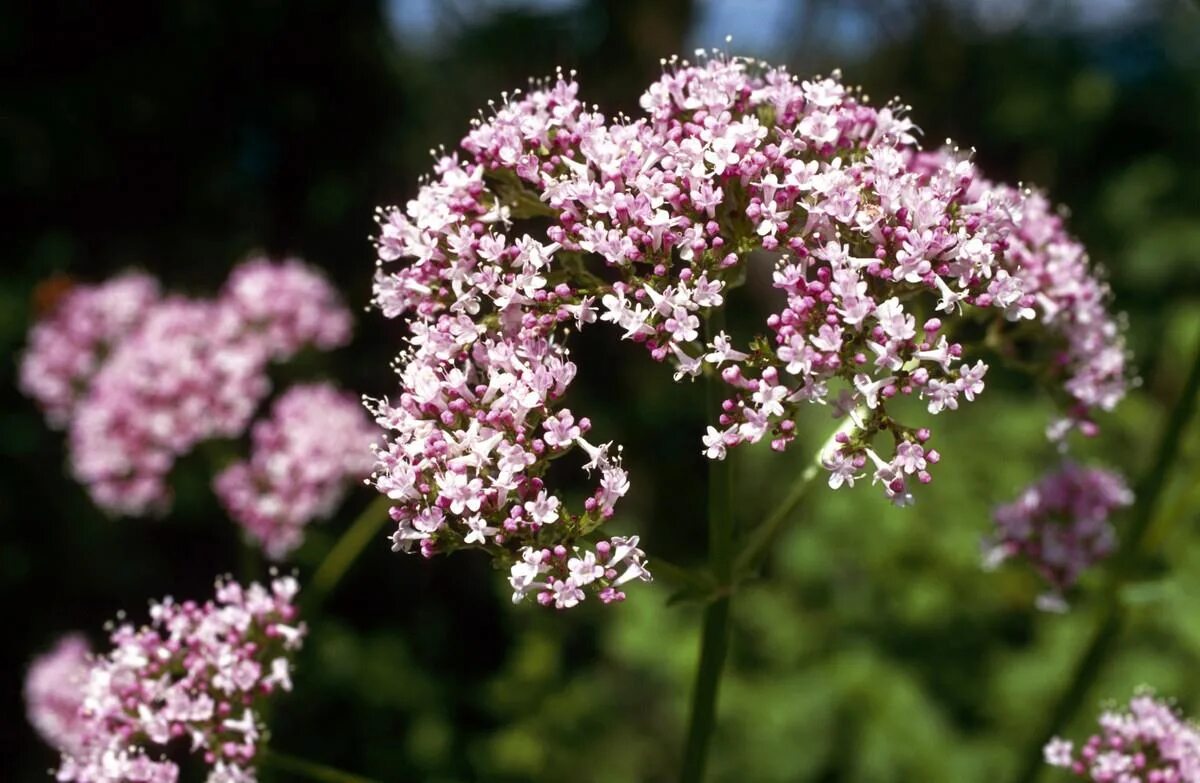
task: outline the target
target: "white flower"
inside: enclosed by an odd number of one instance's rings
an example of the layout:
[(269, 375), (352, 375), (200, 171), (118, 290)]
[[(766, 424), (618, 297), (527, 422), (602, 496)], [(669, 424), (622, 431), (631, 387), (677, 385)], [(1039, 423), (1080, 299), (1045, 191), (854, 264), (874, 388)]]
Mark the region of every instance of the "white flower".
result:
[(468, 532), (464, 537), (464, 543), (469, 544), (477, 543), (482, 545), (487, 543), (488, 537), (497, 532), (497, 528), (488, 526), (483, 518), (477, 514), (465, 520), (468, 528)]
[(708, 426), (706, 433), (702, 438), (705, 449), (703, 453), (708, 459), (719, 460), (724, 460), (726, 453), (725, 434), (712, 426)]
[(535, 499), (524, 504), (524, 508), (531, 521), (539, 525), (545, 525), (552, 524), (560, 518), (558, 510), (561, 504), (558, 498), (542, 490)]

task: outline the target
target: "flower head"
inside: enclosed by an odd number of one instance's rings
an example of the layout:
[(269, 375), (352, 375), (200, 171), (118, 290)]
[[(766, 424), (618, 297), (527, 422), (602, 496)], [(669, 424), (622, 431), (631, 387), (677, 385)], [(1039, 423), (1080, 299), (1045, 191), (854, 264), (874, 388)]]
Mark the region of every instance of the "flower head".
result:
[(21, 388), (42, 406), (51, 425), (68, 429), (70, 468), (97, 505), (114, 514), (139, 515), (165, 510), (171, 500), (167, 479), (175, 460), (204, 440), (240, 435), (270, 388), (266, 372), (269, 361), (286, 359), (307, 344), (326, 350), (347, 340), (351, 317), (330, 284), (319, 273), (295, 260), (276, 263), (259, 258), (235, 268), (221, 297), (212, 300), (160, 294), (157, 282), (145, 275), (127, 274), (97, 286), (71, 288), (48, 316), (33, 327), (21, 371)]
[(225, 285), (222, 296), (223, 301), (234, 310), (248, 329), (255, 331), (275, 358), (286, 358), (308, 345), (324, 351), (344, 345), (349, 339), (352, 325), (351, 317), (336, 290), (319, 271), (294, 258), (276, 262), (260, 257), (247, 260), (234, 269)]
[(265, 372), (266, 355), (262, 344), (247, 338), (242, 323), (232, 311), (217, 302), (168, 297), (152, 308), (138, 328), (122, 340), (100, 368), (69, 424), (70, 468), (97, 504), (110, 512), (137, 516), (166, 508), (170, 499), (167, 478), (175, 460), (206, 439), (236, 436), (246, 427), (256, 407), (270, 388)]
[(1200, 732), (1194, 724), (1184, 719), (1167, 703), (1147, 693), (1134, 696), (1126, 709), (1105, 711), (1099, 718), (1099, 731), (1077, 747), (1074, 743), (1055, 737), (1044, 748), (1044, 758), (1048, 765), (1067, 770), (1080, 779), (1102, 783), (1133, 783), (1140, 781), (1159, 783), (1189, 783), (1200, 779)]
[(1023, 491), (1015, 501), (994, 509), (996, 531), (985, 544), (987, 562), (993, 566), (1011, 558), (1024, 559), (1047, 581), (1050, 593), (1039, 602), (1047, 608), (1064, 606), (1061, 595), (1074, 584), (1085, 569), (1112, 553), (1116, 543), (1115, 532), (1108, 518), (1114, 510), (1132, 504), (1133, 496), (1121, 475), (1099, 468), (1087, 468), (1066, 461), (1060, 468), (1047, 474)]
[[(375, 486), (397, 501), (398, 538), (428, 554), (460, 547), (476, 514), (501, 531), (489, 545), (493, 554), (525, 570), (524, 551), (564, 546), (603, 523), (630, 482), (617, 462), (605, 470), (600, 491), (579, 510), (561, 499), (554, 524), (543, 523), (546, 464), (572, 447), (569, 419), (581, 422), (576, 444), (585, 449), (585, 419), (562, 403), (576, 370), (565, 347), (571, 333), (597, 324), (673, 366), (676, 381), (711, 371), (727, 384), (722, 416), (701, 436), (705, 455), (720, 460), (730, 448), (766, 439), (779, 451), (791, 445), (799, 409), (813, 403), (863, 409), (835, 451), (822, 455), (834, 487), (852, 483), (867, 460), (877, 463), (873, 480), (895, 504), (911, 503), (910, 479), (932, 481), (928, 428), (899, 422), (894, 398), (920, 398), (931, 415), (954, 410), (985, 392), (987, 365), (955, 338), (954, 320), (965, 312), (994, 324), (998, 341), (1008, 340), (1013, 320), (1046, 332), (1066, 396), (1074, 407), (1111, 406), (1125, 389), (1121, 339), (1105, 312), (1106, 300), (1075, 240), (1044, 216), (1034, 196), (991, 183), (957, 149), (923, 153), (904, 105), (871, 106), (836, 76), (803, 81), (758, 61), (715, 56), (693, 63), (675, 59), (639, 101), (645, 116), (608, 118), (576, 99), (578, 85), (564, 74), (506, 101), (474, 124), (457, 151), (438, 153), (432, 175), (405, 206), (380, 209), (374, 301), (386, 317), (408, 317), (413, 331), (397, 362), (401, 388), (394, 399), (373, 405), (390, 443), (378, 453)], [(760, 259), (769, 259), (781, 304), (752, 341), (740, 345), (724, 333), (702, 342), (698, 325)], [(548, 592), (556, 606), (575, 605), (578, 584), (564, 577)], [(414, 524), (430, 506), (447, 511), (446, 524), (429, 533)], [(1093, 367), (1085, 343), (1108, 357)], [(1051, 267), (1070, 288), (1049, 282)]]
[(324, 383), (294, 385), (274, 402), (269, 417), (254, 424), (252, 431), (252, 453), (249, 459), (231, 464), (214, 479), (214, 490), (232, 518), (239, 523), (273, 560), (282, 559), (302, 542), (304, 527), (312, 520), (328, 516), (340, 502), (348, 486), (369, 476), (373, 460), (369, 446), (377, 436), (358, 399)]
[(28, 670), (25, 681), (24, 694), (29, 721), (46, 742), (58, 748), (75, 749), (80, 747), (83, 734), (83, 720), (80, 715), (83, 698), (83, 687), (91, 664), (89, 643), (81, 634), (69, 634), (58, 640), (53, 648), (35, 659)]
[(130, 272), (97, 285), (74, 285), (54, 304), (50, 313), (33, 326), (29, 336), (29, 345), (21, 359), (19, 381), (22, 392), (36, 401), (53, 427), (61, 428), (67, 425), (108, 352), (139, 324), (160, 296), (158, 282), (148, 275)]
[(305, 626), (297, 621), (295, 580), (284, 576), (265, 586), (256, 583), (245, 587), (231, 581), (217, 581), (215, 598), (202, 604), (190, 601), (178, 603), (168, 598), (151, 606), (151, 624), (140, 628), (123, 623), (110, 634), (112, 651), (90, 661), (78, 683), (77, 732), (65, 742), (50, 738), (63, 754), (56, 779), (78, 783), (120, 783), (133, 780), (172, 783), (180, 774), (176, 763), (164, 755), (166, 745), (182, 738), (192, 753), (200, 755), (209, 767), (208, 783), (232, 780), (255, 781), (254, 765), (263, 731), (259, 716), (260, 703), (273, 691), (291, 689), (291, 657), (305, 636)]

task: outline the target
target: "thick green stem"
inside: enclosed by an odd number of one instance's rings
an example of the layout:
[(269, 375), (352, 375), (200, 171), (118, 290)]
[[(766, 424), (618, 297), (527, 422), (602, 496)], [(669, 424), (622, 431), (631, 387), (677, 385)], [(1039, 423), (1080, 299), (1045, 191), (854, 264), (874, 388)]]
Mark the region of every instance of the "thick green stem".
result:
[[(728, 647), (730, 608), (730, 594), (726, 590), (705, 606), (699, 663), (693, 688), (690, 718), (680, 779), (683, 783), (700, 783), (704, 777), (709, 745), (714, 728), (719, 687)], [(724, 588), (732, 583), (734, 560), (734, 521), (732, 511), (732, 470), (731, 459), (709, 461), (708, 492), (708, 541), (710, 570), (718, 586)], [(705, 379), (710, 420), (717, 427), (721, 401), (719, 377), (710, 376)], [(710, 341), (723, 327), (723, 312), (711, 314), (706, 322), (706, 331)]]
[(1115, 647), (1126, 618), (1126, 611), (1121, 601), (1121, 588), (1136, 572), (1138, 564), (1161, 542), (1161, 535), (1151, 537), (1147, 535), (1172, 468), (1178, 457), (1183, 435), (1200, 399), (1200, 341), (1198, 339), (1195, 356), (1183, 388), (1165, 423), (1152, 465), (1136, 486), (1136, 502), (1130, 523), (1122, 541), (1121, 554), (1111, 571), (1103, 596), (1103, 606), (1097, 628), (1075, 667), (1069, 684), (1048, 714), (1038, 733), (1033, 736), (1016, 780), (1020, 783), (1034, 783), (1044, 767), (1042, 749), (1046, 741), (1069, 722), (1085, 699)]
[(322, 783), (378, 783), (373, 779), (343, 771), (333, 767), (286, 754), (270, 749), (264, 749), (257, 758), (261, 765), (303, 777), (305, 779)]
[(316, 571), (308, 588), (306, 600), (308, 610), (319, 606), (328, 596), (363, 550), (377, 535), (389, 518), (390, 499), (384, 495), (380, 495), (363, 511), (331, 549)]
[(730, 596), (725, 594), (706, 605), (704, 613), (700, 660), (693, 688), (690, 720), (680, 780), (684, 783), (700, 783), (704, 779), (709, 742), (715, 725), (716, 707), (720, 680), (727, 652), (729, 630)]

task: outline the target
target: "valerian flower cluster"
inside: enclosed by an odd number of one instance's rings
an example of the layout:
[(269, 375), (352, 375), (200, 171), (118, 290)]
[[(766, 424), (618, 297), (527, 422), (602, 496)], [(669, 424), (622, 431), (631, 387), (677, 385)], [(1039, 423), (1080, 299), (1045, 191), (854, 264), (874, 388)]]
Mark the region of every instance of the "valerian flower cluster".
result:
[(50, 317), (39, 322), (31, 329), (28, 348), (19, 369), (19, 385), (24, 393), (39, 403), (50, 426), (60, 429), (65, 428), (105, 357), (121, 339), (145, 317), (147, 310), (159, 300), (161, 294), (157, 280), (145, 274), (126, 273), (97, 286), (79, 286), (71, 289), (56, 306)]
[(77, 751), (83, 732), (83, 719), (79, 711), (83, 701), (84, 684), (88, 677), (91, 663), (89, 643), (81, 634), (74, 633), (61, 637), (52, 649), (35, 659), (26, 674), (24, 694), (29, 722), (46, 743), (58, 749)]
[(249, 536), (258, 542), (269, 558), (281, 560), (302, 542), (304, 527), (312, 520), (329, 516), (340, 503), (349, 485), (369, 475), (373, 462), (370, 449), (377, 433), (365, 416), (359, 399), (326, 383), (299, 384), (288, 389), (272, 405), (269, 417), (256, 422), (252, 429), (252, 452), (250, 458), (230, 465), (214, 479), (214, 489), (230, 516), (242, 525)]
[[(165, 511), (170, 502), (169, 474), (175, 461), (204, 441), (241, 436), (271, 387), (267, 373), (270, 362), (286, 360), (307, 346), (326, 351), (349, 341), (352, 317), (334, 288), (318, 271), (294, 259), (278, 262), (257, 258), (236, 266), (219, 296), (206, 300), (162, 293), (155, 279), (133, 272), (95, 286), (80, 285), (68, 290), (46, 318), (35, 325), (21, 367), (21, 388), (42, 407), (51, 426), (67, 429), (70, 468), (97, 505), (113, 514), (138, 515)], [(272, 436), (297, 445), (323, 439), (311, 431), (331, 423), (342, 429), (326, 438), (319, 453), (286, 480), (279, 479), (282, 463), (267, 468), (268, 456), (257, 457), (255, 480), (275, 483), (235, 491), (235, 478), (225, 478), (222, 492), (238, 519), (274, 554), (284, 553), (298, 542), (299, 525), (339, 496), (330, 485), (342, 486), (369, 473), (369, 465), (360, 471), (348, 450), (370, 453), (361, 436), (369, 422), (360, 410), (353, 421), (340, 398), (327, 409), (311, 404), (305, 410), (318, 415), (313, 421), (300, 421), (293, 412), (282, 426), (307, 428), (307, 432)], [(268, 541), (266, 515), (290, 531), (287, 542)], [(289, 507), (272, 512), (264, 508), (276, 501)], [(274, 496), (274, 501), (251, 497), (251, 493)], [(330, 402), (337, 394), (329, 390), (322, 398)]]
[[(466, 547), (483, 547), (510, 564), (515, 601), (534, 588), (541, 602), (569, 608), (590, 592), (610, 598), (621, 568), (592, 567), (605, 556), (579, 543), (606, 520), (630, 485), (617, 447), (590, 432), (590, 421), (562, 402), (577, 372), (566, 345), (570, 333), (601, 322), (673, 366), (676, 380), (717, 373), (728, 389), (720, 421), (703, 436), (703, 452), (715, 460), (737, 445), (765, 440), (781, 451), (794, 439), (796, 413), (806, 403), (826, 404), (852, 421), (822, 458), (832, 488), (869, 476), (897, 505), (911, 502), (910, 484), (928, 482), (941, 454), (930, 446), (931, 429), (901, 423), (894, 402), (911, 396), (936, 415), (975, 399), (984, 389), (988, 364), (967, 351), (962, 335), (982, 334), (1003, 354), (1041, 345), (1040, 371), (1067, 404), (1059, 438), (1075, 424), (1092, 430), (1091, 410), (1111, 408), (1126, 389), (1123, 337), (1105, 308), (1108, 290), (1092, 275), (1084, 252), (1038, 194), (990, 183), (957, 149), (923, 153), (905, 107), (895, 101), (877, 109), (836, 77), (799, 81), (782, 68), (717, 56), (694, 65), (674, 59), (640, 99), (645, 117), (610, 119), (578, 100), (578, 84), (565, 75), (506, 100), (473, 126), (458, 151), (438, 155), (432, 176), (403, 208), (381, 209), (374, 302), (386, 317), (408, 316), (412, 332), (398, 360), (399, 394), (372, 407), (390, 442), (380, 450), (373, 484), (394, 501), (395, 547), (430, 554)], [(722, 332), (702, 338), (702, 320), (725, 302), (752, 264), (768, 265), (780, 301), (760, 334), (746, 341)], [(548, 464), (574, 450), (599, 485), (579, 508), (544, 482)], [(635, 539), (608, 543), (607, 552), (626, 551), (640, 578), (648, 578)]]
[(264, 730), (260, 719), (262, 703), (275, 691), (292, 689), (292, 657), (306, 635), (294, 602), (298, 587), (293, 578), (281, 577), (264, 586), (256, 583), (243, 587), (234, 581), (218, 580), (214, 599), (203, 603), (166, 599), (151, 606), (149, 626), (118, 625), (110, 634), (111, 652), (91, 658), (82, 639), (69, 637), (31, 667), (25, 691), (31, 720), (45, 739), (63, 753), (56, 779), (73, 783), (175, 783), (181, 775), (175, 748), (198, 756), (208, 770), (207, 783), (253, 783), (256, 779), (254, 767)]
[(1012, 558), (1026, 560), (1047, 582), (1050, 590), (1037, 600), (1042, 609), (1065, 609), (1064, 593), (1074, 584), (1085, 569), (1114, 552), (1117, 537), (1109, 518), (1116, 509), (1131, 505), (1134, 496), (1121, 476), (1105, 469), (1083, 467), (1067, 461), (1058, 470), (1048, 473), (1022, 491), (1017, 499), (995, 509), (994, 514), (996, 529), (993, 538), (985, 543), (985, 561), (992, 566)]
[(1073, 742), (1056, 737), (1044, 747), (1046, 764), (1067, 770), (1079, 779), (1101, 783), (1189, 783), (1200, 780), (1200, 732), (1194, 724), (1184, 719), (1168, 704), (1148, 694), (1134, 696), (1126, 711), (1105, 711), (1099, 719), (1100, 730), (1077, 749)]

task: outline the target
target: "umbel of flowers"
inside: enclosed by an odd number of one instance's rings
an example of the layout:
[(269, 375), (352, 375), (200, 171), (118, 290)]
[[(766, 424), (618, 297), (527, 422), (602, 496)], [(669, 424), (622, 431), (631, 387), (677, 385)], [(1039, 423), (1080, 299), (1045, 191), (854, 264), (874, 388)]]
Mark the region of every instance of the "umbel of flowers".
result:
[(1013, 502), (998, 507), (994, 512), (996, 530), (991, 540), (985, 542), (985, 562), (993, 567), (1013, 557), (1027, 561), (1047, 582), (1049, 590), (1037, 600), (1044, 609), (1062, 609), (1066, 606), (1063, 596), (1085, 569), (1114, 552), (1117, 537), (1109, 518), (1114, 511), (1133, 502), (1133, 495), (1120, 475), (1100, 468), (1086, 468), (1067, 461), (1056, 471), (1048, 473), (1026, 489)]
[(290, 656), (300, 647), (306, 631), (294, 605), (298, 586), (293, 578), (281, 577), (265, 586), (255, 583), (245, 587), (231, 580), (217, 580), (215, 598), (204, 603), (166, 599), (151, 606), (150, 624), (139, 628), (123, 622), (110, 633), (111, 652), (88, 658), (85, 643), (71, 636), (32, 666), (25, 686), (30, 718), (44, 738), (63, 753), (56, 779), (78, 783), (173, 783), (180, 777), (178, 759), (183, 752), (198, 756), (208, 770), (207, 783), (251, 783), (256, 779), (254, 765), (265, 730), (260, 721), (261, 705), (275, 691), (292, 689)]
[[(1113, 407), (1127, 388), (1122, 334), (1106, 310), (1107, 290), (1090, 271), (1085, 253), (1039, 194), (991, 183), (958, 150), (921, 151), (916, 128), (899, 102), (876, 108), (836, 77), (799, 81), (780, 67), (717, 56), (694, 64), (673, 59), (641, 98), (642, 118), (607, 117), (578, 100), (578, 85), (567, 74), (510, 97), (474, 124), (457, 151), (438, 154), (432, 175), (407, 205), (380, 210), (374, 302), (386, 317), (408, 317), (411, 333), (396, 362), (400, 391), (371, 406), (389, 441), (379, 451), (373, 484), (394, 501), (395, 547), (430, 555), (466, 547), (484, 548), (510, 566), (515, 601), (533, 591), (543, 603), (570, 608), (590, 592), (611, 601), (626, 580), (649, 579), (636, 538), (585, 545), (630, 486), (618, 449), (562, 400), (577, 372), (566, 345), (570, 333), (600, 323), (673, 367), (676, 380), (716, 373), (728, 388), (719, 421), (703, 435), (703, 452), (722, 460), (729, 448), (766, 439), (778, 451), (793, 442), (797, 409), (816, 402), (851, 420), (821, 459), (834, 489), (868, 476), (897, 505), (910, 503), (912, 484), (929, 482), (939, 458), (928, 426), (898, 420), (895, 401), (912, 396), (935, 416), (972, 400), (983, 391), (988, 365), (965, 340), (983, 334), (993, 349), (1035, 363), (1065, 407), (1065, 417), (1051, 428), (1060, 439), (1075, 425), (1092, 432), (1091, 411)], [(770, 264), (780, 305), (749, 340), (724, 333), (703, 336), (702, 319), (722, 306), (751, 263)], [(582, 505), (572, 506), (544, 480), (548, 464), (571, 451), (599, 484)]]
[(302, 541), (304, 528), (311, 520), (326, 517), (339, 505), (349, 485), (365, 478), (372, 469), (371, 445), (377, 436), (357, 397), (342, 392), (327, 383), (293, 385), (273, 403), (269, 417), (256, 422), (252, 429), (252, 453), (249, 459), (236, 462), (225, 469), (214, 480), (215, 491), (231, 517), (240, 523), (271, 559), (283, 559)]
[[(34, 326), (21, 366), (21, 388), (42, 407), (51, 426), (67, 429), (71, 470), (98, 506), (114, 514), (139, 515), (166, 510), (170, 502), (169, 473), (176, 459), (206, 440), (241, 436), (271, 386), (266, 372), (271, 361), (285, 361), (307, 346), (326, 351), (349, 341), (352, 317), (334, 288), (318, 271), (294, 259), (276, 262), (256, 257), (235, 268), (217, 298), (202, 299), (162, 294), (156, 281), (146, 275), (130, 273), (98, 285), (72, 287), (45, 318)], [(308, 386), (276, 404), (276, 424), (264, 423), (255, 432), (256, 456), (226, 472), (216, 487), (233, 516), (276, 558), (298, 545), (303, 524), (337, 502), (346, 485), (369, 474), (368, 418), (334, 389)], [(269, 440), (273, 455), (261, 453)]]
[(1099, 718), (1099, 730), (1077, 748), (1073, 742), (1056, 737), (1044, 747), (1046, 764), (1069, 771), (1074, 777), (1099, 783), (1192, 783), (1200, 780), (1200, 732), (1194, 724), (1184, 719), (1169, 704), (1148, 694), (1139, 694), (1132, 699), (1127, 709), (1105, 711)]

